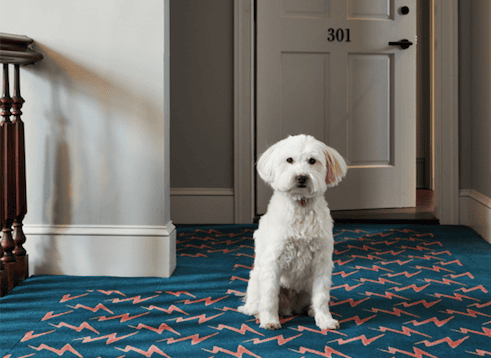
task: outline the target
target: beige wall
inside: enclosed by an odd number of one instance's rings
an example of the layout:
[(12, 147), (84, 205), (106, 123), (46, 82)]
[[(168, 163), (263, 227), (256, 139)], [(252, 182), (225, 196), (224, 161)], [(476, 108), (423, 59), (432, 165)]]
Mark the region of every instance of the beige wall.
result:
[(233, 14), (233, 1), (227, 0), (199, 1), (193, 0), (170, 0), (171, 16), (170, 29), (171, 43), (171, 73), (170, 77), (171, 97), (171, 188), (233, 188), (233, 148), (234, 94), (233, 90), (234, 66), (233, 41), (234, 37)]
[(140, 3), (117, 0), (90, 0), (82, 2), (74, 0), (22, 0), (12, 1), (0, 0), (0, 31), (10, 33), (26, 35), (34, 39), (36, 48), (45, 57), (37, 65), (24, 67), (21, 76), (22, 94), (26, 101), (22, 109), (26, 130), (27, 185), (29, 210), (25, 224), (86, 225), (164, 225), (170, 220), (166, 188), (162, 183), (167, 181), (166, 144), (164, 133), (168, 128), (164, 123), (164, 34), (163, 1), (153, 0)]

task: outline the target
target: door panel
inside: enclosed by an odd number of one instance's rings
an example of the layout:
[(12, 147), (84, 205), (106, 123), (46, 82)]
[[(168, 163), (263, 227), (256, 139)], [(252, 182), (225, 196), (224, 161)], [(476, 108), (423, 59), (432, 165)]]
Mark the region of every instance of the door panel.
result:
[[(328, 93), (329, 80), (328, 76), (329, 54), (289, 53), (283, 53), (281, 60), (281, 70), (282, 84), (281, 88), (282, 102), (282, 109), (283, 131), (287, 133), (300, 133), (304, 131), (311, 133), (323, 132), (327, 122), (329, 91)], [(293, 98), (297, 99), (294, 101), (290, 100)], [(310, 120), (302, 120), (306, 118)]]
[(348, 19), (365, 19), (367, 20), (384, 19), (386, 20), (393, 19), (393, 1), (389, 0), (348, 0)]
[[(347, 161), (349, 168), (347, 176), (339, 186), (328, 190), (326, 196), (331, 209), (337, 210), (415, 206), (415, 135), (416, 113), (415, 78), (416, 44), (403, 51), (399, 46), (389, 46), (387, 42), (407, 39), (415, 43), (416, 25), (416, 2), (396, 0), (259, 0), (257, 4), (257, 93), (256, 150), (260, 154), (277, 141), (291, 135), (303, 133), (312, 135), (338, 150)], [(256, 199), (258, 214), (264, 214), (272, 191), (257, 176)], [(403, 16), (399, 10), (403, 5), (410, 8), (409, 14)]]
[(310, 0), (306, 1), (290, 0), (283, 0), (282, 3), (282, 17), (290, 17), (306, 16), (312, 18), (318, 17), (319, 18), (326, 18), (330, 16), (330, 12), (331, 4), (332, 0)]
[(347, 159), (351, 166), (389, 165), (391, 153), (391, 134), (392, 120), (390, 110), (390, 105), (393, 94), (393, 89), (391, 85), (391, 62), (390, 55), (366, 54), (348, 54), (348, 103), (350, 116), (348, 118), (348, 140)]

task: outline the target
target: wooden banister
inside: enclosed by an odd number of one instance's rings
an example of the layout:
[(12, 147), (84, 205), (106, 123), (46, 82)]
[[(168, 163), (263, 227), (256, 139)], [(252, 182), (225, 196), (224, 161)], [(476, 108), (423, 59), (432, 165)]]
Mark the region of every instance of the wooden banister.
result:
[[(20, 93), (20, 66), (33, 64), (44, 57), (29, 47), (34, 41), (26, 36), (0, 33), (0, 61), (3, 65), (2, 95), (0, 99), (0, 222), (2, 233), (0, 248), (0, 298), (28, 276), (28, 257), (23, 245), (26, 239), (22, 229), (22, 223), (27, 211), (25, 164), (25, 149), (24, 124), (21, 118), (24, 100)], [(10, 97), (9, 65), (14, 65), (13, 92), (13, 97)]]

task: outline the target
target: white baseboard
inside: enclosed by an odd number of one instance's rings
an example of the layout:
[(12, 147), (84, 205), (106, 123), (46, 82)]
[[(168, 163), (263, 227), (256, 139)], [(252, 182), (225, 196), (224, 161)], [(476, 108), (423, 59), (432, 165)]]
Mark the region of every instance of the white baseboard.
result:
[(491, 199), (475, 190), (469, 189), (460, 190), (460, 223), (470, 227), (473, 229), (488, 242), (491, 243)]
[(171, 188), (170, 192), (171, 206), (171, 215), (172, 221), (178, 224), (234, 224), (234, 190), (231, 188), (218, 189), (202, 188)]
[(24, 225), (24, 231), (28, 239), (24, 246), (29, 254), (29, 268), (30, 274), (90, 276), (157, 277), (170, 277), (176, 266), (176, 232), (173, 223), (169, 222), (166, 226), (113, 226), (73, 225)]

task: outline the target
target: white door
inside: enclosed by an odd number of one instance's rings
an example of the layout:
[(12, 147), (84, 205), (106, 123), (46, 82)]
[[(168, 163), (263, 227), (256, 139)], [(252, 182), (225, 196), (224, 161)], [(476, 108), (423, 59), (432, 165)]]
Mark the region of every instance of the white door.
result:
[[(291, 134), (310, 134), (339, 151), (347, 161), (349, 168), (346, 178), (340, 185), (327, 191), (326, 198), (332, 210), (408, 207), (415, 206), (416, 172), (416, 43), (416, 0), (257, 0), (257, 95), (256, 150), (259, 155), (277, 141)], [(258, 214), (265, 214), (271, 191), (257, 175), (256, 206)], [(404, 40), (414, 43), (406, 49), (388, 43)]]

